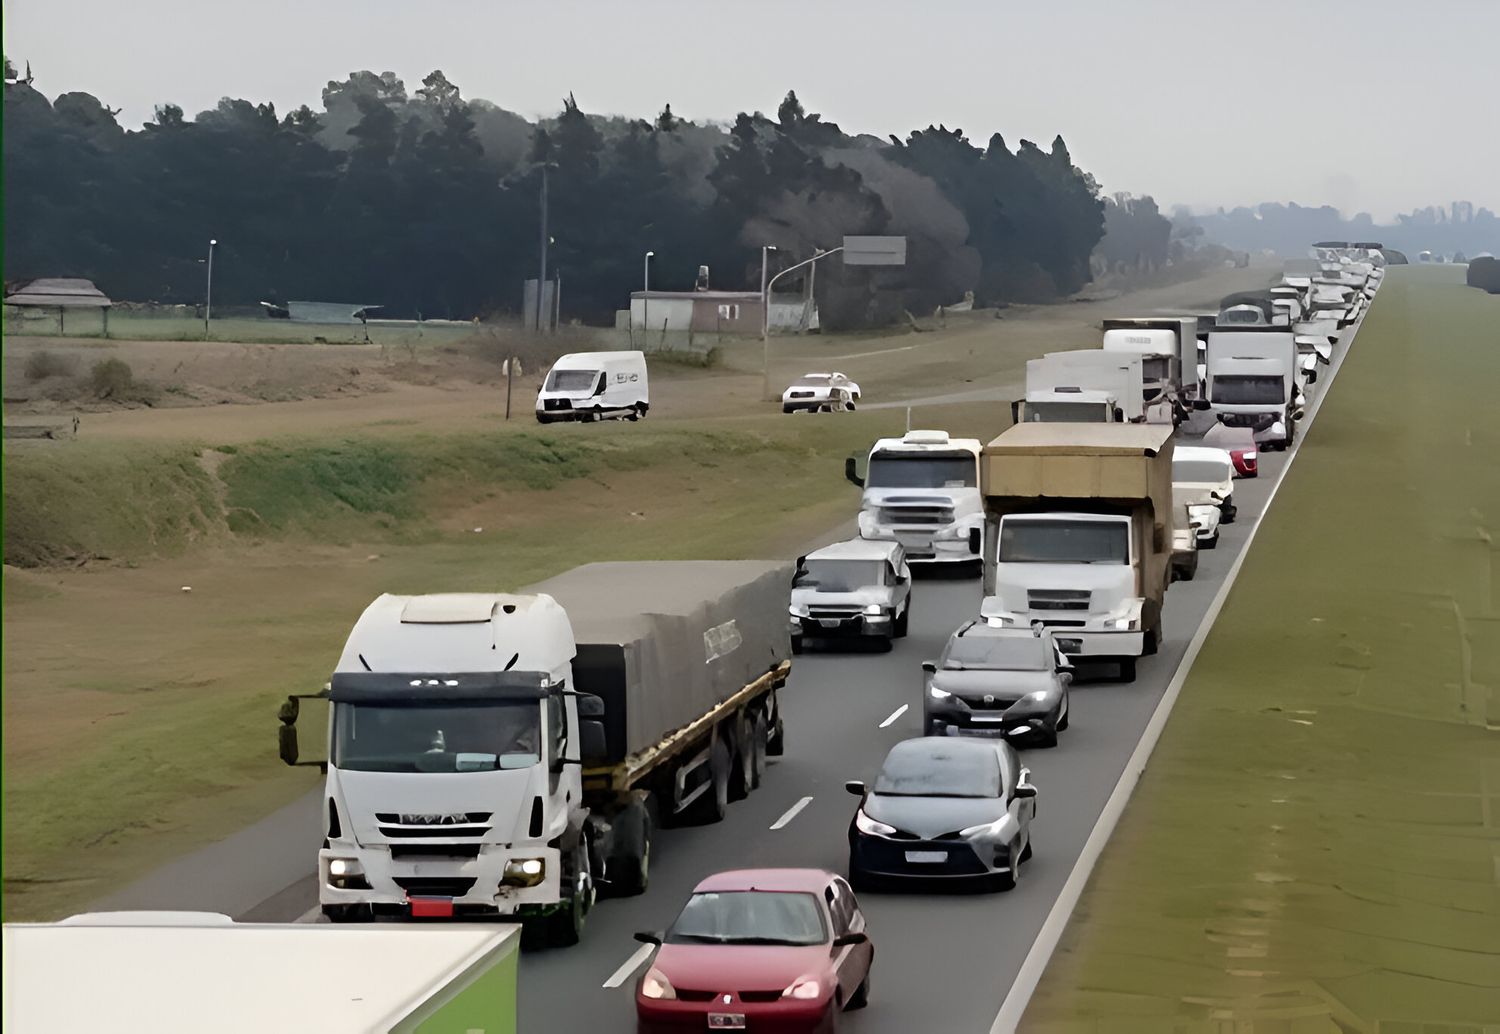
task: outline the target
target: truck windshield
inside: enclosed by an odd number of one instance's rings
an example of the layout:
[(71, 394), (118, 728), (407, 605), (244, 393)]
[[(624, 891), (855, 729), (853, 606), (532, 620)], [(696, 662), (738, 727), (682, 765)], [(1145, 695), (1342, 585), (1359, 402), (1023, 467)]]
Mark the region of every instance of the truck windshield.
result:
[(1271, 375), (1218, 375), (1213, 378), (1213, 392), (1211, 402), (1232, 405), (1278, 405), (1285, 402), (1284, 377)]
[(563, 391), (572, 392), (585, 391), (593, 389), (600, 375), (598, 371), (586, 370), (559, 370), (555, 369), (549, 372), (545, 387), (546, 391)]
[(870, 560), (815, 560), (808, 560), (795, 577), (794, 587), (815, 589), (824, 592), (852, 592), (863, 588), (885, 584), (885, 565), (882, 561)]
[(1000, 563), (1062, 563), (1129, 564), (1128, 527), (1127, 521), (1039, 520), (1007, 518), (1002, 521), (998, 558)]
[(972, 453), (911, 453), (877, 452), (870, 457), (866, 486), (880, 488), (972, 488), (978, 485), (977, 459)]
[(1100, 402), (1029, 402), (1025, 404), (1025, 422), (1107, 422), (1107, 406)]
[(416, 706), (342, 702), (335, 705), (332, 765), (342, 770), (393, 772), (446, 773), (525, 768), (540, 762), (540, 705), (533, 701), (437, 702)]
[(1162, 356), (1144, 356), (1142, 366), (1142, 378), (1144, 383), (1154, 382), (1166, 380), (1169, 376), (1170, 370), (1170, 358)]

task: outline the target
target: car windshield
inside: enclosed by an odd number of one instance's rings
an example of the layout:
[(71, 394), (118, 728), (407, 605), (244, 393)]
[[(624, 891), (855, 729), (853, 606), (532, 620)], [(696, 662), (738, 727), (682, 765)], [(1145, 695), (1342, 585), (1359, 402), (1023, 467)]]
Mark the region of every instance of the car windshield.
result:
[(1000, 797), (1002, 789), (998, 760), (991, 750), (960, 749), (939, 743), (930, 745), (917, 741), (914, 747), (893, 749), (876, 780), (873, 792), (879, 795), (923, 797), (990, 798)]
[(587, 370), (552, 369), (548, 376), (544, 390), (573, 392), (591, 390), (600, 376), (598, 371)]
[(1231, 479), (1232, 475), (1228, 458), (1222, 461), (1214, 460), (1173, 460), (1173, 481), (1181, 483), (1216, 483)]
[(885, 584), (885, 562), (874, 560), (808, 560), (798, 572), (794, 583), (794, 587), (815, 589), (825, 592), (852, 592), (863, 588)]
[(340, 702), (334, 706), (333, 766), (342, 770), (421, 773), (490, 771), (531, 767), (540, 761), (540, 705), (533, 701), (434, 702), (417, 706)]
[(950, 670), (1046, 671), (1052, 667), (1051, 647), (1043, 638), (1035, 636), (968, 635), (951, 639), (943, 660), (943, 667)]
[(1213, 378), (1213, 391), (1212, 402), (1223, 404), (1279, 404), (1285, 401), (1283, 377), (1274, 375), (1218, 375)]
[(665, 936), (666, 943), (819, 945), (828, 939), (818, 900), (810, 893), (752, 891), (702, 892), (693, 894)]
[(877, 452), (870, 457), (866, 486), (876, 488), (970, 488), (978, 485), (978, 466), (975, 456), (970, 452), (952, 453), (911, 453)]
[(1052, 401), (1034, 402), (1028, 401), (1025, 405), (1026, 422), (1107, 422), (1107, 411), (1104, 403), (1095, 401), (1087, 402), (1056, 402)]
[(794, 383), (793, 387), (807, 388), (823, 388), (831, 386), (832, 382), (832, 378), (828, 376), (811, 375), (800, 379)]
[(998, 557), (1001, 563), (1062, 563), (1129, 564), (1128, 525), (1127, 521), (1061, 520), (1032, 520), (1010, 517), (1002, 521)]

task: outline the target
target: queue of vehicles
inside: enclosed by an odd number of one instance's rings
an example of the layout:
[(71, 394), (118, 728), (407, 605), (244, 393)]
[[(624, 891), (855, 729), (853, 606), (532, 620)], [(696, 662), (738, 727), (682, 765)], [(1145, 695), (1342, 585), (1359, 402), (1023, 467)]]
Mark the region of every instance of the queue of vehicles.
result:
[[(968, 563), (982, 574), (982, 604), (920, 673), (923, 736), (896, 744), (871, 785), (854, 781), (847, 876), (816, 870), (745, 870), (706, 878), (668, 929), (637, 936), (659, 950), (635, 987), (639, 1029), (824, 1029), (838, 1011), (867, 1003), (874, 947), (854, 892), (910, 879), (1009, 889), (1030, 856), (1038, 793), (1016, 748), (1055, 746), (1070, 724), (1076, 666), (1105, 662), (1131, 682), (1139, 659), (1161, 648), (1163, 597), (1234, 518), (1233, 479), (1256, 474), (1256, 449), (1289, 444), (1310, 383), (1295, 347), (1319, 286), (1340, 288), (1337, 324), (1357, 318), (1380, 276), (1372, 256), (1325, 248), (1315, 277), (1288, 269), (1280, 295), (1228, 298), (1210, 323), (1195, 315), (1108, 321), (1102, 346), (1089, 357), (1055, 352), (1032, 365), (1014, 425), (987, 444), (926, 429), (879, 441), (844, 473), (862, 489), (858, 537), (782, 562), (593, 563), (519, 592), (379, 597), (358, 620), (324, 691), (291, 696), (280, 711), (282, 760), (301, 765), (296, 724), (305, 698), (329, 700), (324, 819), (318, 862), (319, 905), (330, 922), (487, 915), (521, 921), (529, 943), (574, 944), (598, 895), (640, 894), (649, 883), (655, 829), (675, 822), (712, 823), (761, 784), (768, 756), (782, 754), (789, 731), (779, 701), (795, 653), (814, 642), (870, 639), (885, 647), (908, 631), (914, 563)], [(538, 419), (645, 415), (645, 364), (607, 354), (560, 359), (537, 398)], [(1176, 426), (1195, 411), (1212, 411), (1221, 442), (1177, 447)]]

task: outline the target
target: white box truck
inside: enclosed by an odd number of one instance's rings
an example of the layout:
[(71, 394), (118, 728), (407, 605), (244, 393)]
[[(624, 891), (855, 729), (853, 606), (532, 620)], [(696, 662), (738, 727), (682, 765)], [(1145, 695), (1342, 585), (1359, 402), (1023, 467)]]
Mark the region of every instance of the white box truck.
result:
[(1103, 320), (1103, 350), (1142, 356), (1142, 396), (1147, 402), (1164, 396), (1175, 402), (1179, 421), (1186, 416), (1188, 404), (1197, 396), (1196, 359), (1197, 316), (1193, 315), (1182, 316), (1118, 318)]
[(902, 437), (876, 440), (868, 455), (865, 474), (859, 475), (856, 457), (846, 458), (845, 478), (863, 490), (858, 525), (860, 538), (900, 542), (909, 562), (977, 564), (984, 518), (979, 485), (980, 440), (953, 437), (941, 430), (911, 430)]
[(557, 359), (549, 371), (537, 396), (535, 410), (537, 421), (543, 424), (566, 420), (595, 421), (608, 417), (641, 419), (650, 409), (649, 382), (644, 352), (638, 351), (608, 351), (565, 354)]
[[(719, 821), (731, 799), (753, 790), (785, 735), (777, 693), (790, 671), (789, 605), (793, 566), (778, 561), (591, 563), (516, 594), (481, 593), (378, 597), (353, 628), (325, 694), (332, 702), (326, 766), (325, 843), (318, 855), (319, 899), (332, 921), (363, 920), (378, 916), (500, 916), (523, 920), (531, 942), (576, 943), (598, 888), (612, 895), (640, 893), (648, 882), (653, 829), (659, 821)], [(281, 757), (300, 764), (295, 733), (300, 701), (310, 695), (291, 697), (282, 707)]]
[(1048, 354), (1026, 362), (1025, 398), (1012, 402), (1012, 422), (1139, 422), (1144, 420), (1145, 410), (1138, 384), (1141, 364), (1131, 356), (1121, 357), (1090, 349)]
[(1206, 371), (1208, 399), (1199, 401), (1196, 408), (1212, 410), (1221, 422), (1229, 426), (1250, 428), (1262, 449), (1283, 450), (1293, 442), (1296, 422), (1303, 417), (1303, 398), (1299, 388), (1300, 373), (1296, 340), (1291, 328), (1246, 326), (1238, 329), (1221, 328), (1208, 335)]
[(1080, 659), (1118, 662), (1122, 681), (1134, 679), (1137, 657), (1156, 653), (1162, 639), (1162, 610), (1173, 550), (1172, 426), (1144, 424), (1019, 424), (1009, 429), (983, 448), (982, 479), (986, 517), (982, 618), (993, 626), (1027, 628), (1038, 622), (1050, 628), (1063, 651)]

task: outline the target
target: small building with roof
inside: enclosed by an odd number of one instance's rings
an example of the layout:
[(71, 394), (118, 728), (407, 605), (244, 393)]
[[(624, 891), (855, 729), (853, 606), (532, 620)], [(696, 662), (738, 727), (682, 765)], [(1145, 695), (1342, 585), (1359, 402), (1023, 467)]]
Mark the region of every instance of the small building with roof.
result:
[[(67, 333), (68, 313), (81, 311), (98, 313), (100, 330), (107, 338), (108, 334), (108, 313), (114, 303), (89, 280), (80, 278), (40, 278), (25, 282), (4, 297), (3, 303), (7, 308), (7, 316), (22, 321), (43, 319), (56, 312), (59, 334)], [(83, 321), (82, 326), (75, 318), (74, 333), (91, 331), (92, 320)]]

